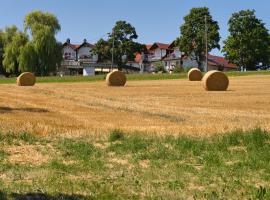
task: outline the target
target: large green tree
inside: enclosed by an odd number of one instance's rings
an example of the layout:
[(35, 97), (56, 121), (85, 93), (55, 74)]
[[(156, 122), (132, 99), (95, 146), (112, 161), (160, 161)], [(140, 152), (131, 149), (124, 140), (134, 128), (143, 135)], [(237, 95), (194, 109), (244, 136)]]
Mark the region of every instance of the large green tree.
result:
[(6, 28), (2, 31), (0, 29), (0, 72), (7, 76), (10, 74), (8, 73), (7, 73), (4, 66), (3, 65), (4, 56), (5, 48), (7, 45), (11, 43), (14, 36), (18, 31), (17, 27), (15, 26), (11, 26)]
[[(205, 24), (207, 24), (207, 40), (208, 52), (216, 48), (220, 49), (219, 40), (220, 42), (219, 27), (217, 21), (213, 20), (208, 8), (204, 7), (199, 8), (193, 8), (188, 15), (184, 17), (184, 24), (180, 28), (181, 35), (177, 40), (178, 46), (179, 44), (180, 49), (193, 59), (197, 61), (199, 68), (203, 70), (203, 61), (205, 61), (206, 49)], [(206, 23), (204, 22), (206, 17)]]
[(19, 67), (20, 57), (21, 52), (24, 47), (27, 43), (28, 42), (28, 38), (27, 35), (21, 32), (16, 32), (11, 39), (12, 40), (4, 46), (4, 53), (3, 66), (6, 72), (18, 75), (20, 71), (21, 71)]
[(261, 63), (268, 64), (270, 57), (270, 53), (269, 49), (270, 43), (269, 34), (263, 22), (255, 16), (255, 10), (243, 10), (233, 14), (229, 21), (229, 30), (230, 34), (224, 42), (224, 47), (222, 51), (225, 53), (225, 57), (231, 62), (236, 64), (249, 70), (255, 69), (257, 64)]
[(3, 67), (2, 60), (3, 62), (4, 48), (4, 41), (3, 37), (4, 35), (2, 30), (0, 30), (0, 74), (6, 73), (5, 72), (5, 71)]
[(49, 13), (44, 13), (40, 11), (35, 11), (30, 13), (25, 17), (24, 24), (25, 30), (30, 32), (32, 36), (32, 41), (31, 39), (30, 44), (26, 45), (22, 52), (23, 52), (20, 57), (21, 61), (20, 64), (22, 69), (28, 71), (32, 70), (39, 75), (47, 75), (51, 72), (55, 71), (60, 64), (62, 59), (62, 53), (61, 51), (62, 45), (56, 40), (55, 35), (61, 29), (58, 21), (56, 17)]
[(133, 41), (138, 38), (138, 36), (134, 27), (130, 24), (125, 21), (118, 21), (114, 27), (107, 40), (102, 39), (98, 41), (93, 51), (95, 54), (99, 55), (99, 60), (105, 62), (110, 60), (112, 56), (112, 52), (113, 53), (114, 63), (117, 64), (118, 68), (121, 68), (129, 60), (134, 60), (135, 58), (135, 53), (143, 51), (145, 48), (145, 46), (140, 44), (140, 43)]

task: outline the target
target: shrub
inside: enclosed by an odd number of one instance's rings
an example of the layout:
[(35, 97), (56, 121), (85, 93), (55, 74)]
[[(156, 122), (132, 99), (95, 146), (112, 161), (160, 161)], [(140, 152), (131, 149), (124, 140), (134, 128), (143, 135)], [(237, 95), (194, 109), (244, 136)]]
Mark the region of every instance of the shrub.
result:
[(159, 62), (155, 63), (155, 72), (160, 72), (165, 73), (166, 71), (165, 67), (163, 62)]

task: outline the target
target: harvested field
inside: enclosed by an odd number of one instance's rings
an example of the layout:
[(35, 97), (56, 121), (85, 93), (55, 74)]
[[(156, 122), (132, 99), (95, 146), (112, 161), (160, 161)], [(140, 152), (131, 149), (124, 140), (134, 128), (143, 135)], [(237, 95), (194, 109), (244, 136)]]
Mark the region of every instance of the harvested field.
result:
[(115, 128), (120, 128), (127, 132), (139, 131), (160, 134), (177, 134), (181, 133), (198, 136), (208, 136), (218, 133), (239, 129), (247, 130), (256, 127), (270, 131), (270, 75), (260, 76), (231, 77), (228, 92), (209, 92), (204, 90), (201, 82), (190, 82), (186, 80), (140, 81), (128, 81), (125, 87), (117, 88), (107, 87), (105, 82), (77, 83), (64, 83), (38, 84), (30, 88), (21, 88), (13, 84), (1, 85), (0, 96), (0, 130), (16, 132), (25, 131), (42, 135), (53, 134), (69, 134), (73, 136), (90, 133), (104, 134)]

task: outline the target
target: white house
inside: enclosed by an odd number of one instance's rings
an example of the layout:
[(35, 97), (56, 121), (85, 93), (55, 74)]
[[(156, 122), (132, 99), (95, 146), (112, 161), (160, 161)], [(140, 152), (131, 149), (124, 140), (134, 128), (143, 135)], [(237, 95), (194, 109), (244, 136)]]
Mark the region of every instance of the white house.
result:
[(158, 43), (154, 43), (149, 49), (148, 55), (148, 59), (152, 61), (157, 61), (161, 60), (164, 56), (166, 56), (170, 45), (168, 44)]
[(98, 56), (92, 53), (92, 50), (95, 46), (89, 43), (88, 43), (86, 39), (84, 39), (83, 43), (79, 45), (70, 43), (70, 39), (66, 39), (68, 40), (63, 44), (63, 60), (60, 68), (59, 71), (60, 74), (69, 75), (85, 75), (83, 76), (95, 75), (95, 68), (92, 64), (96, 64), (98, 60)]

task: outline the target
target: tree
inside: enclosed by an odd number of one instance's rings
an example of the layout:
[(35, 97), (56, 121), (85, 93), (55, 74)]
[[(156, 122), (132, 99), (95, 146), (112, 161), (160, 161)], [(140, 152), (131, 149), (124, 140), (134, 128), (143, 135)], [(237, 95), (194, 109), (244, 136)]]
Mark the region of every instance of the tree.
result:
[(32, 72), (38, 72), (37, 65), (38, 67), (38, 59), (37, 61), (38, 56), (36, 55), (36, 51), (34, 46), (33, 43), (29, 42), (23, 47), (25, 48), (22, 48), (21, 53), (19, 57), (19, 61), (20, 71), (25, 72), (25, 71)]
[(31, 34), (35, 36), (35, 32), (40, 30), (41, 29), (45, 26), (49, 28), (55, 34), (62, 29), (61, 28), (61, 27), (58, 20), (54, 15), (50, 13), (46, 13), (39, 11), (34, 11), (25, 16), (24, 23), (24, 25), (25, 31), (30, 30)]
[[(25, 30), (29, 30), (32, 35), (32, 40), (29, 45), (27, 45), (23, 51), (23, 53), (20, 58), (21, 59), (22, 69), (28, 70), (27, 66), (28, 64), (31, 66), (29, 70), (35, 69), (35, 72), (40, 75), (47, 75), (51, 72), (55, 71), (60, 64), (62, 60), (62, 45), (56, 41), (55, 35), (61, 28), (59, 23), (56, 17), (49, 13), (44, 13), (40, 11), (35, 11), (28, 14), (25, 18), (24, 22), (24, 26)], [(35, 58), (28, 56), (31, 52)], [(32, 68), (34, 63), (36, 63), (36, 68)]]
[(7, 31), (4, 36), (5, 36), (5, 42), (3, 58), (2, 64), (3, 62), (3, 68), (4, 68), (6, 72), (16, 74), (14, 75), (18, 75), (20, 71), (19, 66), (19, 60), (20, 54), (23, 48), (27, 43), (28, 42), (28, 38), (27, 35), (21, 32), (15, 32), (11, 33), (14, 34), (11, 38), (11, 36), (10, 32)]
[(229, 30), (230, 34), (224, 42), (225, 45), (222, 51), (225, 53), (225, 57), (231, 62), (236, 64), (249, 70), (253, 70), (256, 69), (256, 65), (261, 62), (265, 64), (269, 63), (270, 55), (269, 47), (270, 45), (270, 40), (268, 31), (265, 26), (263, 22), (255, 16), (255, 10), (243, 10), (233, 14), (229, 21)]
[(18, 32), (18, 30), (16, 26), (13, 26), (5, 28), (5, 30), (1, 31), (0, 29), (0, 73), (2, 73), (7, 76), (8, 74), (5, 69), (3, 65), (4, 56), (4, 52), (5, 46), (11, 43), (12, 41), (13, 36)]
[[(118, 21), (109, 35), (108, 40), (104, 40), (102, 39), (98, 41), (94, 49), (93, 48), (93, 53), (99, 55), (99, 60), (104, 62), (105, 61), (110, 61), (110, 60), (112, 56), (112, 48), (113, 50), (114, 56), (113, 56), (115, 64), (121, 69), (124, 64), (129, 60), (134, 60), (135, 58), (135, 54), (136, 52), (140, 52), (144, 50), (145, 46), (138, 43), (134, 41), (138, 38), (138, 36), (134, 27), (130, 24), (124, 21)], [(123, 56), (125, 56), (125, 59), (123, 59)]]
[(177, 42), (180, 47), (180, 49), (193, 59), (196, 60), (200, 69), (203, 70), (203, 62), (206, 58), (205, 57), (206, 53), (205, 51), (206, 47), (205, 30), (205, 19), (206, 17), (207, 29), (208, 29), (207, 34), (207, 46), (209, 51), (216, 48), (220, 49), (219, 40), (220, 42), (219, 27), (217, 21), (214, 21), (210, 13), (208, 8), (204, 7), (200, 8), (193, 8), (188, 15), (184, 17), (184, 24), (180, 28), (181, 35), (177, 40)]
[(4, 73), (5, 71), (3, 68), (2, 62), (3, 62), (4, 47), (4, 41), (3, 37), (4, 35), (1, 29), (0, 32), (0, 74)]

